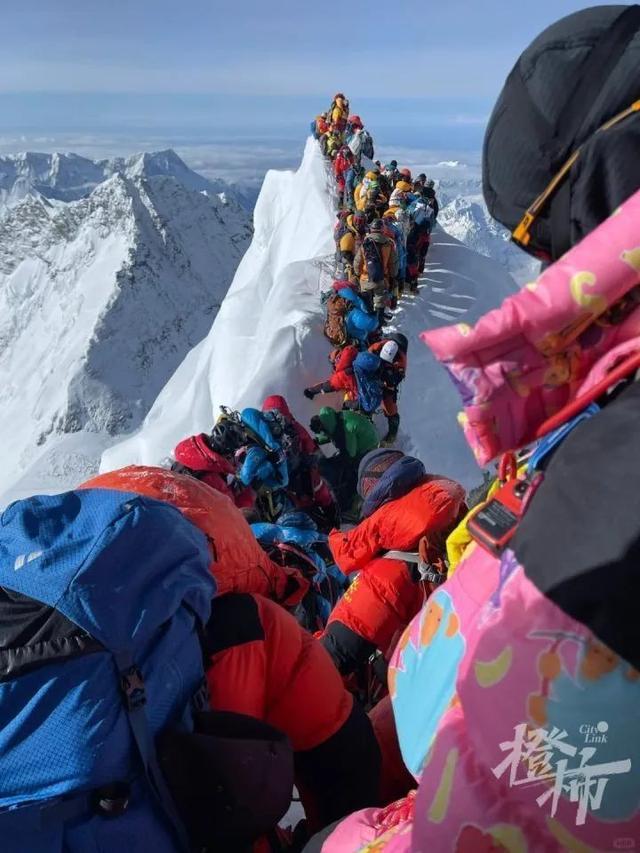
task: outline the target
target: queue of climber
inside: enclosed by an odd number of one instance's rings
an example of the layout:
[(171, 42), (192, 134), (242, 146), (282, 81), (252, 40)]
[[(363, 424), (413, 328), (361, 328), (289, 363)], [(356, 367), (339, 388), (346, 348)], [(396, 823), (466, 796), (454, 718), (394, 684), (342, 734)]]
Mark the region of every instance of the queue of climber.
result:
[(304, 390), (310, 400), (318, 394), (332, 394), (344, 410), (356, 411), (371, 418), (380, 407), (387, 421), (387, 430), (381, 441), (386, 446), (393, 445), (398, 435), (400, 423), (398, 396), (407, 368), (408, 341), (404, 335), (389, 329), (398, 300), (405, 290), (416, 293), (419, 275), (423, 275), (432, 232), (438, 213), (438, 204), (433, 181), (420, 173), (414, 180), (408, 168), (399, 169), (396, 159), (384, 165), (374, 158), (373, 140), (359, 116), (350, 114), (348, 101), (343, 93), (337, 93), (326, 113), (320, 114), (312, 123), (312, 131), (331, 167), (338, 211), (334, 232), (336, 251), (334, 281), (330, 290), (323, 294), (326, 314), (324, 333), (334, 348), (329, 356), (333, 371), (326, 379)]
[[(223, 409), (210, 430), (179, 441), (171, 468), (137, 465), (97, 475), (66, 494), (33, 496), (6, 507), (0, 528), (0, 832), (5, 853), (119, 852), (124, 844), (156, 853), (226, 850), (241, 853), (336, 853), (450, 851), (455, 853), (629, 849), (640, 835), (640, 744), (635, 713), (640, 695), (637, 613), (637, 493), (640, 339), (638, 219), (640, 215), (640, 168), (638, 164), (638, 6), (599, 6), (562, 19), (531, 43), (506, 82), (487, 133), (485, 191), (491, 211), (523, 246), (550, 262), (542, 276), (474, 324), (433, 329), (422, 336), (461, 393), (465, 435), (481, 465), (501, 460), (472, 509), (462, 486), (439, 471), (437, 447), (428, 464), (381, 442), (371, 416), (395, 385), (373, 382), (381, 373), (406, 370), (407, 341), (376, 328), (357, 336), (371, 307), (361, 288), (341, 285), (333, 292), (351, 303), (332, 360), (337, 369), (305, 394), (342, 394), (351, 407), (321, 407), (306, 429), (281, 396), (267, 397), (258, 408)], [(546, 154), (551, 145), (579, 146), (580, 181), (562, 187)], [(348, 104), (337, 99), (325, 121), (333, 137), (347, 130)], [(294, 784), (305, 818), (287, 827)], [(546, 188), (546, 207), (524, 208)], [(353, 523), (340, 519), (348, 503)]]

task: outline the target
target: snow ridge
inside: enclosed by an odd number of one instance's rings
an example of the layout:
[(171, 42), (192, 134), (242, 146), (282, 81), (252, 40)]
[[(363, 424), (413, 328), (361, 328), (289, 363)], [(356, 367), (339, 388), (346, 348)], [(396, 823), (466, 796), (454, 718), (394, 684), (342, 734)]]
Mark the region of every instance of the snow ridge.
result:
[[(333, 266), (333, 180), (317, 143), (309, 138), (298, 172), (268, 172), (254, 214), (255, 234), (207, 338), (189, 354), (162, 392), (137, 433), (106, 451), (102, 458), (101, 471), (129, 464), (156, 464), (170, 454), (177, 441), (194, 432), (209, 431), (222, 403), (235, 408), (258, 406), (267, 394), (284, 394), (296, 416), (304, 423), (323, 404), (341, 405), (337, 396), (321, 397), (312, 403), (304, 398), (302, 390), (329, 375), (329, 345), (322, 335), (324, 313), (320, 301), (321, 290), (329, 288)], [(417, 337), (421, 331), (454, 322), (472, 323), (516, 288), (513, 279), (500, 264), (469, 249), (437, 227), (418, 296), (404, 297), (396, 317), (397, 327), (410, 337), (409, 372), (400, 392), (401, 446), (421, 457), (430, 469), (458, 478), (469, 486), (479, 481), (478, 468), (456, 422), (459, 400), (451, 381)]]

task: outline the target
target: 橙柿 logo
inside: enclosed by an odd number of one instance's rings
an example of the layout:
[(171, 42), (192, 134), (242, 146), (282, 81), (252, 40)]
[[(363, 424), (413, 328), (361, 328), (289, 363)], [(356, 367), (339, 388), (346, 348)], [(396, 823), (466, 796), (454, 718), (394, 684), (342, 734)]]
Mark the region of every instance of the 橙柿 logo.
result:
[[(500, 743), (500, 750), (508, 755), (491, 771), (499, 779), (508, 773), (509, 786), (539, 786), (544, 789), (535, 800), (541, 808), (548, 808), (550, 816), (555, 817), (561, 796), (576, 804), (576, 825), (584, 825), (588, 811), (596, 811), (601, 807), (608, 782), (612, 776), (629, 773), (631, 769), (631, 759), (599, 762), (596, 755), (598, 746), (607, 743), (608, 724), (602, 721), (594, 725), (586, 724), (579, 728), (579, 735), (584, 738), (584, 745), (580, 748), (567, 741), (567, 731), (554, 727), (549, 731), (543, 728), (532, 728), (525, 723), (515, 726), (513, 740)], [(630, 839), (617, 839), (624, 843)]]

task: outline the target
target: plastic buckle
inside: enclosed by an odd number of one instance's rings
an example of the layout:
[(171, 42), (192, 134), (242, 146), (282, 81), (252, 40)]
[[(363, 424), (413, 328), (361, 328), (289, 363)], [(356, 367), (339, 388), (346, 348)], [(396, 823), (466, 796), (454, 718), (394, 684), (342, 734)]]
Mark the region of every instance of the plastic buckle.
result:
[(132, 666), (121, 672), (120, 680), (120, 684), (127, 710), (131, 711), (136, 710), (142, 707), (146, 704), (146, 695), (144, 679), (141, 670), (135, 665)]
[(94, 791), (92, 795), (93, 808), (99, 814), (107, 818), (118, 817), (125, 813), (129, 805), (131, 792), (129, 784), (125, 782), (117, 782), (102, 787)]

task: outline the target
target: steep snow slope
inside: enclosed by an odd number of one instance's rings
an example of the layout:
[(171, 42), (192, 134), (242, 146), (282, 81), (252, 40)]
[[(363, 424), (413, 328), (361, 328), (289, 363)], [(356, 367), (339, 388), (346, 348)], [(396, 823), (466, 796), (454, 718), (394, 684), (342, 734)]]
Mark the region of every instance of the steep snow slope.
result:
[(443, 206), (439, 216), (439, 223), (448, 233), (470, 248), (482, 255), (498, 262), (513, 276), (517, 283), (522, 285), (535, 279), (539, 273), (539, 263), (511, 243), (509, 233), (491, 217), (483, 200), (473, 196), (457, 195), (453, 200)]
[[(279, 393), (287, 396), (297, 417), (305, 422), (318, 407), (302, 397), (303, 387), (328, 375), (328, 344), (322, 336), (323, 314), (319, 293), (331, 282), (333, 213), (330, 192), (331, 182), (317, 144), (308, 139), (302, 164), (296, 173), (269, 172), (255, 209), (255, 236), (207, 338), (190, 353), (159, 396), (139, 432), (104, 453), (101, 468), (105, 470), (132, 463), (155, 463), (168, 455), (177, 441), (191, 432), (210, 429), (221, 403), (236, 407), (259, 404), (266, 394)], [(425, 328), (452, 322), (472, 322), (516, 287), (502, 266), (471, 251), (438, 228), (420, 294), (403, 300), (397, 319), (398, 327), (411, 337), (409, 374), (402, 391), (400, 406), (404, 445), (420, 455), (429, 467), (473, 484), (480, 476), (456, 422), (458, 398), (448, 379), (416, 337)], [(337, 398), (320, 398), (326, 403)]]
[[(30, 194), (0, 219), (0, 404), (4, 416), (0, 422), (0, 494), (6, 493), (24, 477), (39, 480), (44, 486), (62, 488), (77, 480), (80, 472), (95, 470), (100, 453), (113, 437), (138, 426), (172, 372), (207, 332), (252, 234), (247, 215), (236, 207), (186, 187), (170, 176), (146, 177), (142, 171), (136, 178), (118, 174), (100, 183), (88, 197), (67, 204)], [(64, 454), (57, 444), (63, 440)]]
[(101, 467), (107, 469), (131, 462), (156, 462), (170, 453), (177, 440), (190, 432), (209, 429), (221, 403), (239, 407), (258, 404), (265, 395), (279, 392), (290, 397), (300, 416), (310, 414), (300, 402), (302, 390), (322, 367), (326, 368), (326, 343), (321, 335), (322, 319), (320, 293), (323, 280), (327, 278), (332, 242), (333, 211), (330, 192), (331, 185), (318, 146), (309, 139), (301, 166), (296, 173), (268, 171), (254, 213), (254, 237), (206, 340), (190, 353), (162, 392), (137, 435), (106, 452)]
[(449, 377), (418, 337), (422, 331), (453, 323), (473, 324), (482, 314), (495, 307), (516, 289), (513, 279), (500, 263), (476, 253), (438, 227), (433, 235), (424, 275), (421, 279), (418, 295), (404, 297), (395, 318), (395, 326), (409, 337), (411, 343), (407, 378), (401, 387), (399, 406), (401, 417), (401, 448), (422, 459), (428, 469), (454, 477), (468, 487), (475, 485), (481, 480), (480, 471), (457, 423), (457, 414), (460, 409), (459, 396)]

